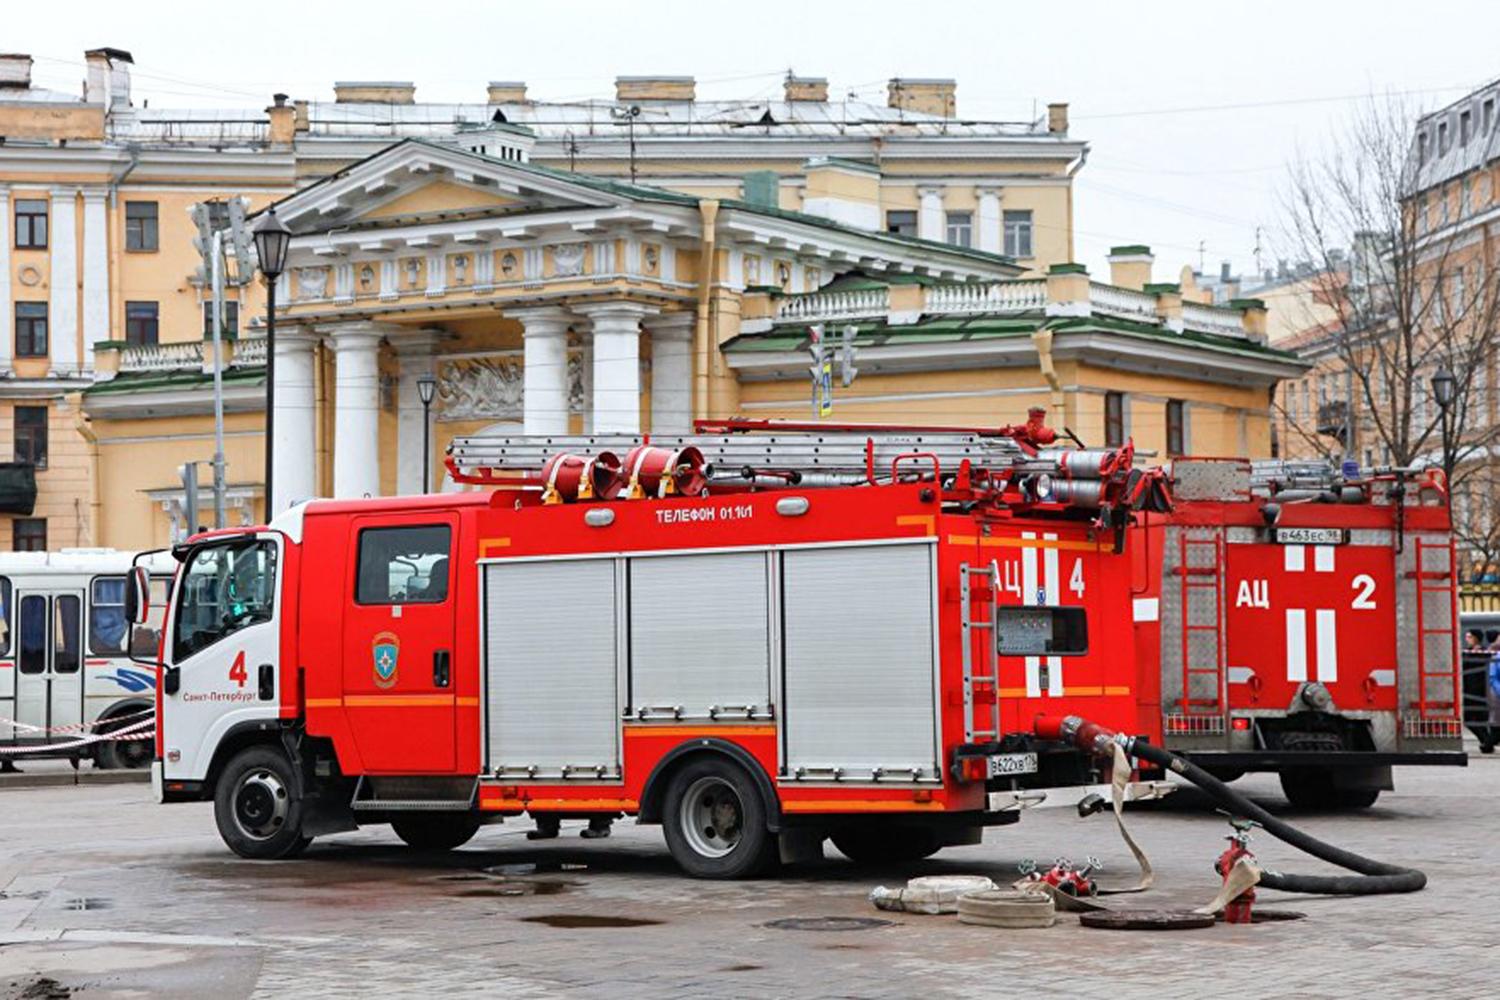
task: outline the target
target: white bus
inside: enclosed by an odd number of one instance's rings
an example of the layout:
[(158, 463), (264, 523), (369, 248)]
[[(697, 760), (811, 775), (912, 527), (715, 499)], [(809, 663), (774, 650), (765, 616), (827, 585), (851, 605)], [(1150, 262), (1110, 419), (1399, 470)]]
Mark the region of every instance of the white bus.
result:
[[(124, 605), (126, 578), (135, 554), (111, 549), (64, 549), (58, 552), (0, 552), (0, 748), (25, 747), (35, 752), (0, 754), (0, 760), (23, 760), (34, 755), (93, 758), (98, 767), (147, 767), (153, 755), (151, 728), (142, 729), (142, 739), (78, 744), (85, 735), (118, 729), (149, 717), (154, 705), (156, 680), (154, 668), (133, 662), (126, 647), (129, 632)], [(162, 607), (176, 566), (168, 552), (152, 553), (142, 561), (152, 577), (152, 610)], [(136, 652), (154, 657), (155, 649)]]

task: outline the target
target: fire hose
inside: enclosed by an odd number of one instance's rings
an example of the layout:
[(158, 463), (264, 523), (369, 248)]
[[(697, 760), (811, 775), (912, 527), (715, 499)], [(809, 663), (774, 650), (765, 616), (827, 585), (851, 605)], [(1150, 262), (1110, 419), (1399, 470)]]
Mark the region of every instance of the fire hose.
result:
[(1424, 872), (1378, 861), (1326, 843), (1286, 823), (1190, 761), (1143, 740), (1121, 734), (1077, 716), (1037, 718), (1034, 729), (1039, 738), (1062, 740), (1098, 757), (1114, 760), (1118, 748), (1128, 755), (1166, 768), (1200, 788), (1231, 813), (1253, 820), (1272, 835), (1309, 855), (1358, 874), (1331, 876), (1307, 876), (1261, 869), (1259, 885), (1288, 892), (1336, 895), (1366, 895), (1413, 892), (1424, 888), (1427, 880)]

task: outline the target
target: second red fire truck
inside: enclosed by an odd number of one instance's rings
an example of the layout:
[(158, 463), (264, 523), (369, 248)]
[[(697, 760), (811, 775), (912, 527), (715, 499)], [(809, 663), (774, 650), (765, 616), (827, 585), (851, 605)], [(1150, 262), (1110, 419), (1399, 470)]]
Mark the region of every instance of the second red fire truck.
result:
[[(545, 838), (565, 819), (586, 819), (594, 836), (623, 814), (662, 825), (672, 854), (691, 875), (732, 878), (819, 853), (826, 838), (855, 860), (914, 859), (978, 837), (1053, 790), (1102, 780), (1093, 757), (1036, 735), (1038, 717), (1071, 714), (1172, 744), (1176, 716), (1207, 717), (1197, 685), (1178, 695), (1148, 665), (1159, 653), (1170, 675), (1174, 589), (1199, 583), (1157, 559), (1183, 541), (1163, 471), (1135, 467), (1130, 449), (1062, 448), (1035, 413), (1029, 424), (997, 431), (820, 429), (733, 423), (681, 439), (478, 438), (456, 441), (449, 461), (458, 479), (490, 486), (488, 492), (302, 504), (262, 529), (201, 534), (175, 551), (181, 564), (160, 642), (155, 783), (162, 801), (212, 799), (224, 841), (244, 857), (290, 857), (320, 834), (386, 822), (413, 847), (446, 848), (464, 843), (484, 821), (527, 814)], [(1237, 713), (1227, 655), (1219, 655), (1215, 710), (1235, 734), (1241, 714), (1269, 734), (1281, 689)], [(1333, 717), (1349, 708), (1342, 688), (1329, 688), (1335, 702), (1311, 707)], [(1193, 738), (1226, 735), (1196, 723)]]

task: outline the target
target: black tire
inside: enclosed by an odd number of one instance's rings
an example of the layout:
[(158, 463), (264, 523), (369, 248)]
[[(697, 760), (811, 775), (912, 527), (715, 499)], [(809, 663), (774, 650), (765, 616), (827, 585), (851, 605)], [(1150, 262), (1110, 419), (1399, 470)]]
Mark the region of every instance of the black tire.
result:
[(1280, 772), (1280, 781), (1284, 793), (1291, 804), (1300, 809), (1361, 809), (1370, 807), (1379, 799), (1380, 789), (1341, 788), (1337, 786), (1330, 771), (1318, 768), (1295, 768)]
[(391, 820), (391, 826), (397, 836), (411, 848), (424, 851), (446, 851), (456, 849), (471, 840), (481, 824), (477, 814), (466, 812), (462, 813), (418, 813)]
[(754, 877), (773, 869), (778, 857), (778, 842), (769, 829), (765, 803), (752, 777), (741, 767), (725, 759), (704, 758), (687, 763), (674, 774), (668, 788), (662, 815), (666, 842), (673, 857), (690, 877), (710, 879), (737, 879)]
[(259, 860), (273, 860), (291, 857), (305, 849), (310, 840), (301, 832), (303, 804), (297, 793), (298, 783), (291, 763), (281, 750), (267, 746), (256, 746), (241, 751), (230, 760), (220, 777), (215, 793), (215, 819), (222, 838), (228, 847), (241, 857)]
[(928, 827), (914, 826), (879, 826), (848, 827), (837, 830), (831, 836), (834, 846), (855, 864), (872, 865), (908, 863), (924, 859), (937, 853), (942, 846), (935, 831)]
[(1491, 743), (1481, 743), (1479, 749), (1481, 754), (1489, 755), (1495, 753), (1495, 745)]
[[(154, 735), (148, 732), (142, 739), (125, 741), (102, 741), (96, 744), (95, 766), (100, 769), (116, 769), (137, 770), (149, 767), (154, 757)], [(96, 725), (96, 732), (103, 734), (112, 732), (121, 725), (105, 719)]]

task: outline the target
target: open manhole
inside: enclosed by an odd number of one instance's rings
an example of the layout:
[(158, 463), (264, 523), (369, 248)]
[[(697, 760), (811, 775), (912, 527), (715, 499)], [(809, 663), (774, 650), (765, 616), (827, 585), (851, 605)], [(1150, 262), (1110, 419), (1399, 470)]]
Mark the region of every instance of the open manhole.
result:
[(776, 929), (803, 931), (852, 931), (872, 929), (892, 925), (892, 921), (867, 917), (822, 916), (820, 917), (790, 917), (769, 921), (764, 926)]
[(1213, 927), (1216, 921), (1215, 915), (1176, 910), (1133, 909), (1117, 909), (1086, 912), (1079, 914), (1080, 923), (1084, 926), (1102, 929), (1133, 930), (1177, 930)]

